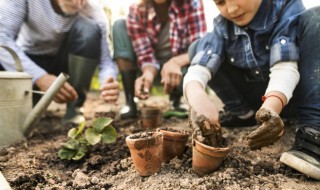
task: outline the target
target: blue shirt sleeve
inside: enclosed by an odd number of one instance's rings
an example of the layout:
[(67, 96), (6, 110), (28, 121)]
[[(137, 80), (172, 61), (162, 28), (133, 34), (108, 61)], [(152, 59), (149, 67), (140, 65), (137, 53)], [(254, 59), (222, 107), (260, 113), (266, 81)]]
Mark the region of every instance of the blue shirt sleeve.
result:
[(212, 32), (208, 32), (204, 37), (200, 39), (197, 45), (196, 49), (196, 53), (191, 62), (191, 65), (200, 64), (198, 65), (206, 66), (213, 73), (211, 74), (215, 74), (218, 69), (223, 61), (224, 61), (225, 53), (225, 38), (222, 33), (218, 25), (219, 22), (224, 22), (219, 15), (214, 21), (215, 26)]
[(274, 66), (273, 65), (278, 62), (293, 61), (299, 61), (299, 52), (297, 42), (297, 27), (299, 16), (304, 9), (305, 9), (301, 1), (290, 1), (284, 10), (282, 10), (283, 14), (282, 13), (278, 24), (276, 24), (273, 34), (270, 40), (271, 44), (270, 55), (270, 66)]

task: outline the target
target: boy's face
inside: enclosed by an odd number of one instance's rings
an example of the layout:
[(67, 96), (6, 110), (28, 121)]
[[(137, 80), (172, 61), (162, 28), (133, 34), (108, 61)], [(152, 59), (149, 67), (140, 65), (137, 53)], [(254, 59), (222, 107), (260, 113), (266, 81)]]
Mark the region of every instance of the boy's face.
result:
[(73, 15), (80, 11), (87, 2), (87, 0), (57, 0), (58, 4), (63, 12), (64, 14), (69, 15)]
[(245, 26), (249, 24), (252, 20), (256, 14), (259, 8), (262, 1), (263, 0), (214, 0), (214, 1), (222, 16), (227, 19), (239, 26)]

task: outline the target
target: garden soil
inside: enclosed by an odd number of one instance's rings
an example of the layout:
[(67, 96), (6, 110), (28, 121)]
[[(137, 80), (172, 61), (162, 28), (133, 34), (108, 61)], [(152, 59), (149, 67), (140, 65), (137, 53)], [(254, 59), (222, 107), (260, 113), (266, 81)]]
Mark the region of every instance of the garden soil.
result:
[[(52, 103), (47, 111), (43, 116), (30, 137), (25, 141), (6, 147), (0, 148), (0, 170), (13, 189), (29, 190), (36, 189), (53, 190), (94, 189), (112, 189), (116, 190), (129, 189), (173, 189), (204, 189), (213, 189), (248, 190), (255, 189), (259, 190), (288, 189), (307, 190), (320, 189), (320, 183), (282, 164), (279, 160), (281, 153), (289, 149), (294, 141), (295, 128), (293, 124), (287, 125), (284, 136), (273, 145), (258, 150), (252, 151), (243, 144), (243, 140), (248, 133), (255, 129), (255, 127), (237, 128), (222, 128), (223, 137), (228, 139), (231, 146), (231, 151), (218, 170), (209, 175), (199, 177), (192, 171), (192, 147), (190, 138), (182, 158), (174, 158), (169, 164), (163, 164), (160, 172), (148, 177), (141, 177), (137, 175), (132, 162), (128, 148), (125, 142), (125, 137), (133, 133), (144, 131), (139, 120), (119, 120), (117, 115), (113, 124), (118, 133), (117, 141), (112, 144), (99, 144), (94, 146), (89, 154), (81, 161), (70, 161), (58, 159), (58, 151), (67, 138), (67, 132), (72, 126), (61, 125), (61, 119), (65, 110), (64, 106)], [(117, 111), (124, 103), (124, 97), (122, 93), (117, 106), (108, 106), (100, 99), (97, 92), (90, 92), (84, 107), (84, 112), (89, 126), (96, 112), (104, 112)], [(170, 127), (192, 131), (187, 119), (170, 118), (162, 120), (160, 127)], [(168, 96), (153, 96), (148, 101), (139, 102), (139, 106), (146, 104), (161, 106), (165, 110), (169, 106)], [(212, 100), (223, 106), (219, 100), (212, 94)]]

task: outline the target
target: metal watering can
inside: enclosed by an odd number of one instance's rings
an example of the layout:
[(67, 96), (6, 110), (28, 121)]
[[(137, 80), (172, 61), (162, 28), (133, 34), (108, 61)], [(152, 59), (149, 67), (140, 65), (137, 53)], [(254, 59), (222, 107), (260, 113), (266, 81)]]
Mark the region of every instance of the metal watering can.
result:
[(0, 147), (10, 145), (25, 139), (25, 136), (29, 135), (35, 125), (39, 120), (41, 115), (47, 108), (57, 93), (69, 76), (64, 73), (61, 73), (51, 86), (44, 94), (38, 103), (32, 109), (32, 77), (27, 73), (23, 72), (22, 65), (20, 60), (15, 52), (11, 48), (4, 46), (0, 46), (8, 51), (14, 59), (16, 63), (16, 68), (17, 72), (0, 71)]

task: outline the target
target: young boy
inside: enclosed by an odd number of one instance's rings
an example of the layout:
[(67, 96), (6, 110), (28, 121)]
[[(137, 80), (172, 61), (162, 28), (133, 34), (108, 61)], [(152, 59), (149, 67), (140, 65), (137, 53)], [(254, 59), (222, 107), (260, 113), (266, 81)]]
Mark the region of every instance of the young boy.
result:
[[(284, 133), (284, 125), (281, 118), (292, 117), (297, 117), (298, 128), (292, 149), (282, 154), (280, 161), (315, 179), (320, 180), (320, 48), (320, 6), (306, 11), (301, 0), (276, 1), (262, 0), (215, 0), (215, 3), (221, 14), (214, 21), (214, 30), (203, 38), (193, 45), (194, 49), (190, 48), (190, 53), (192, 58), (191, 65), (184, 79), (184, 93), (190, 105), (198, 115), (205, 115), (214, 123), (219, 123), (223, 126), (229, 127), (253, 125), (254, 117), (260, 126), (247, 137), (246, 142), (253, 150), (276, 142)], [(205, 91), (207, 82), (225, 104), (224, 113), (219, 113), (215, 105), (208, 97)]]

